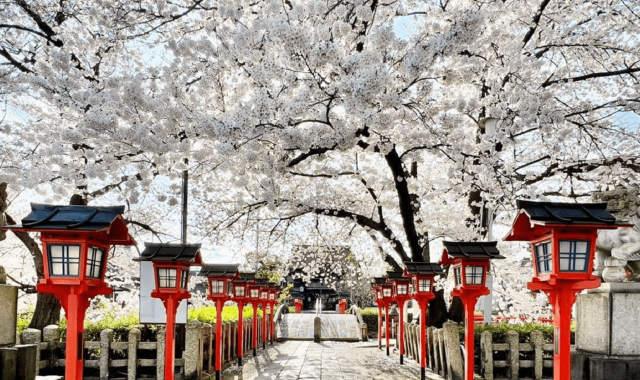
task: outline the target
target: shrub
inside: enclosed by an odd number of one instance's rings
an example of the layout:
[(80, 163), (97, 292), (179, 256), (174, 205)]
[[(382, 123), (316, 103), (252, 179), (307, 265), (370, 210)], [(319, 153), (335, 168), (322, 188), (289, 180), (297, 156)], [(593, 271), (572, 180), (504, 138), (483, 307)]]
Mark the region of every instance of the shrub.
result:
[(27, 311), (18, 314), (17, 325), (17, 332), (20, 334), (25, 330), (27, 329), (33, 316), (34, 310), (31, 306)]
[(377, 333), (378, 329), (378, 308), (365, 308), (360, 310), (363, 320), (367, 324), (367, 328), (370, 333), (373, 332)]
[[(493, 343), (505, 343), (508, 332), (513, 330), (519, 334), (519, 343), (526, 343), (531, 341), (531, 333), (536, 330), (540, 331), (543, 335), (543, 339), (545, 343), (553, 343), (554, 335), (554, 326), (549, 324), (534, 323), (512, 324), (502, 323), (504, 324), (492, 325), (475, 325), (475, 340), (479, 341), (482, 332), (487, 331), (491, 332)], [(460, 327), (460, 332), (461, 340), (464, 340), (464, 327)], [(572, 341), (574, 341), (575, 327), (576, 326), (572, 325)]]
[[(215, 306), (206, 306), (200, 308), (190, 309), (188, 312), (188, 321), (197, 320), (203, 323), (215, 324), (217, 315)], [(238, 320), (238, 307), (234, 305), (235, 306), (227, 306), (223, 308), (222, 315), (223, 324), (224, 323)], [(253, 307), (245, 307), (243, 310), (243, 316), (245, 319), (253, 317)], [(262, 311), (258, 309), (258, 316), (262, 318)]]

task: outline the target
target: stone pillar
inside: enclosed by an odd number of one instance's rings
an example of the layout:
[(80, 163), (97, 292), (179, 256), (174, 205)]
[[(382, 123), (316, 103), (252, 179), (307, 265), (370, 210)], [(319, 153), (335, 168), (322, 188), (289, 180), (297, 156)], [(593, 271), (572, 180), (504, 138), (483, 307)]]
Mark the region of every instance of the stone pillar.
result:
[(437, 366), (439, 374), (444, 377), (446, 374), (447, 369), (445, 363), (446, 363), (445, 359), (444, 342), (444, 335), (443, 329), (439, 329), (435, 331), (436, 340), (438, 348), (438, 362)]
[(16, 345), (17, 312), (18, 287), (6, 284), (6, 275), (3, 267), (0, 265), (0, 321), (3, 321), (0, 325), (0, 347), (5, 346)]
[(21, 345), (13, 347), (17, 350), (16, 373), (15, 380), (35, 380), (37, 373), (36, 367), (37, 357), (37, 346), (34, 344), (30, 344), (26, 345)]
[(198, 378), (202, 372), (202, 363), (200, 359), (202, 355), (202, 346), (201, 341), (202, 327), (202, 323), (196, 320), (193, 320), (188, 323), (186, 327), (186, 340), (184, 356), (184, 374), (186, 379), (194, 379)]
[[(434, 355), (435, 357), (434, 333), (435, 327), (431, 326), (426, 329), (427, 339), (427, 365), (430, 369), (434, 370), (436, 368), (435, 364)], [(434, 371), (437, 373), (437, 370)]]
[[(215, 324), (203, 324), (204, 335), (209, 337), (201, 343), (202, 348), (204, 351), (204, 344), (208, 345), (207, 346), (207, 358), (208, 368), (201, 368), (201, 370), (207, 373), (213, 373), (214, 369), (214, 358), (213, 353), (215, 349), (215, 343), (214, 339), (215, 335)], [(204, 357), (201, 357), (200, 361), (200, 365), (202, 365)]]
[(100, 380), (108, 380), (109, 378), (110, 347), (110, 345), (113, 340), (113, 330), (109, 329), (101, 330), (100, 337), (100, 346), (99, 369), (99, 376)]
[(40, 330), (34, 329), (29, 328), (22, 333), (22, 337), (21, 339), (22, 343), (27, 344), (33, 344), (37, 346), (36, 353), (36, 373), (39, 373), (40, 368), (41, 354), (40, 355), (41, 349), (40, 344), (42, 341), (42, 333)]
[(141, 339), (141, 333), (139, 329), (135, 328), (130, 331), (128, 337), (128, 359), (127, 366), (128, 380), (137, 380), (137, 353), (138, 345)]
[(448, 321), (443, 324), (444, 336), (446, 348), (447, 367), (449, 370), (449, 374), (448, 379), (457, 380), (464, 380), (464, 362), (460, 350), (460, 340), (458, 327), (457, 323)]
[(16, 374), (18, 350), (14, 347), (8, 348), (0, 348), (0, 379), (16, 379)]
[(48, 369), (53, 370), (56, 364), (58, 358), (57, 358), (55, 350), (58, 344), (60, 337), (59, 330), (57, 325), (48, 325), (43, 330), (43, 341), (48, 343), (48, 347), (50, 355), (49, 356), (49, 365)]
[(508, 359), (509, 371), (511, 380), (518, 380), (519, 376), (519, 334), (512, 330), (507, 333), (506, 341), (509, 346)]
[(321, 328), (322, 330), (321, 323), (321, 318), (319, 317), (315, 317), (314, 320), (314, 342), (319, 343), (321, 340)]
[(491, 332), (485, 331), (481, 333), (481, 341), (482, 363), (484, 370), (484, 376), (485, 380), (494, 380), (493, 369), (493, 347), (492, 336)]
[(534, 380), (541, 380), (543, 372), (543, 352), (544, 340), (542, 332), (536, 330), (531, 333), (531, 341), (533, 345), (534, 349)]
[(166, 330), (162, 329), (157, 332), (157, 352), (156, 367), (157, 379), (164, 379), (165, 364), (164, 360), (165, 354), (165, 331)]

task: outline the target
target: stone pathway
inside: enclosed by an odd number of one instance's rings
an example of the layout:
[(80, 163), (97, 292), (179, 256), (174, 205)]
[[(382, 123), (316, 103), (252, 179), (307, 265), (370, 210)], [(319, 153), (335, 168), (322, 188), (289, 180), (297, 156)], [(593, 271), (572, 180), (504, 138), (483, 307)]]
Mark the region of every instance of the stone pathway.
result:
[[(413, 360), (405, 358), (404, 365), (399, 365), (399, 357), (396, 353), (387, 357), (384, 351), (378, 350), (376, 342), (369, 344), (341, 342), (286, 341), (282, 343), (276, 343), (265, 351), (261, 352), (256, 358), (248, 357), (241, 372), (234, 366), (223, 372), (223, 380), (295, 380), (299, 379), (336, 380), (375, 380), (404, 379), (411, 380), (420, 378), (420, 365)], [(426, 376), (430, 380), (442, 380), (441, 377), (428, 371)]]

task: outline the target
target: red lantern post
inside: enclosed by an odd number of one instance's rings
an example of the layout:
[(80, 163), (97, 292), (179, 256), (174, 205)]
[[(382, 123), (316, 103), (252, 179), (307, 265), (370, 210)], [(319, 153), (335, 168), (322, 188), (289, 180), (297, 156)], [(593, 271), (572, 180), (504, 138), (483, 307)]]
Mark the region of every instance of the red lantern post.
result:
[(382, 285), (386, 283), (386, 277), (375, 277), (371, 285), (371, 291), (373, 291), (375, 295), (376, 303), (378, 310), (378, 334), (377, 332), (378, 340), (378, 348), (381, 349), (382, 347), (382, 309), (385, 307), (382, 298)]
[(250, 284), (254, 283), (255, 273), (240, 273), (240, 279), (233, 281), (232, 285), (234, 300), (237, 303), (239, 312), (238, 325), (237, 348), (238, 366), (242, 366), (243, 364), (244, 325), (243, 314), (244, 305), (249, 298), (249, 288)]
[(489, 290), (486, 286), (486, 276), (489, 269), (489, 259), (505, 259), (499, 253), (496, 242), (451, 242), (445, 241), (441, 264), (446, 266), (450, 265), (454, 272), (455, 283), (456, 287), (450, 294), (455, 297), (459, 297), (463, 301), (465, 312), (465, 379), (474, 380), (474, 331), (475, 327), (474, 314), (475, 306), (479, 297), (490, 294)]
[(216, 309), (215, 362), (216, 380), (220, 380), (222, 363), (222, 313), (225, 302), (231, 299), (233, 295), (231, 282), (235, 279), (239, 279), (238, 266), (236, 263), (235, 265), (205, 265), (201, 270), (199, 275), (207, 277), (209, 285), (208, 299), (216, 302)]
[[(252, 343), (253, 357), (257, 356), (258, 336), (258, 308), (260, 304), (261, 300), (260, 295), (263, 288), (269, 280), (261, 279), (256, 279), (254, 283), (249, 286), (249, 295), (253, 311), (252, 324)], [(263, 317), (267, 317), (265, 313), (263, 313)]]
[(44, 260), (44, 278), (40, 280), (36, 287), (39, 293), (52, 294), (60, 301), (67, 319), (65, 373), (65, 380), (79, 380), (83, 379), (84, 359), (84, 318), (90, 299), (98, 295), (109, 295), (113, 291), (104, 281), (110, 247), (114, 245), (136, 245), (129, 233), (121, 215), (124, 211), (124, 206), (111, 207), (63, 206), (32, 204), (30, 214), (22, 220), (22, 225), (13, 225), (4, 227), (19, 232), (41, 232)]
[(300, 293), (294, 293), (293, 292), (292, 297), (294, 301), (295, 313), (298, 314), (302, 312), (303, 302), (303, 295)]
[(338, 302), (339, 312), (339, 314), (345, 314), (347, 305), (348, 303), (349, 295), (341, 294), (340, 294)]
[(270, 310), (269, 303), (269, 284), (265, 284), (260, 291), (260, 299), (262, 306), (263, 314), (262, 323), (263, 321), (262, 330), (262, 336), (263, 350), (266, 349), (266, 344), (267, 338), (269, 331), (267, 328), (267, 322), (268, 316), (267, 312), (269, 308)]
[(426, 376), (427, 347), (426, 336), (427, 311), (429, 301), (435, 297), (433, 292), (434, 280), (436, 275), (444, 275), (444, 272), (439, 265), (425, 262), (404, 262), (405, 265), (404, 276), (411, 278), (413, 284), (411, 296), (419, 304), (420, 310), (420, 352), (421, 380), (425, 380)]
[(629, 227), (629, 225), (616, 224), (615, 217), (606, 211), (606, 203), (583, 204), (571, 203), (537, 202), (518, 200), (517, 205), (520, 210), (509, 233), (503, 240), (510, 241), (530, 241), (535, 275), (527, 285), (531, 291), (542, 291), (546, 293), (553, 308), (555, 332), (554, 339), (554, 379), (559, 380), (570, 379), (571, 370), (570, 335), (571, 310), (577, 296), (582, 290), (597, 288), (600, 284), (600, 280), (592, 274), (595, 249), (598, 229), (615, 229), (622, 226)]
[(156, 287), (150, 295), (163, 301), (166, 311), (165, 363), (165, 380), (173, 380), (175, 376), (175, 321), (177, 309), (182, 300), (190, 298), (188, 285), (190, 266), (203, 264), (200, 253), (201, 244), (177, 244), (145, 243), (145, 249), (135, 261), (151, 261), (153, 264)]
[(394, 298), (398, 305), (399, 315), (399, 322), (400, 328), (399, 334), (400, 360), (400, 364), (403, 364), (403, 358), (405, 350), (404, 343), (404, 304), (411, 298), (410, 293), (411, 279), (404, 277), (402, 271), (388, 271), (387, 273), (388, 281), (393, 284), (394, 294)]
[[(389, 356), (390, 354), (390, 322), (389, 309), (394, 299), (393, 292), (393, 284), (386, 282), (379, 286), (381, 298), (380, 297), (379, 302), (384, 306), (385, 312), (385, 329), (386, 351), (386, 355)], [(387, 279), (385, 277), (385, 282)]]

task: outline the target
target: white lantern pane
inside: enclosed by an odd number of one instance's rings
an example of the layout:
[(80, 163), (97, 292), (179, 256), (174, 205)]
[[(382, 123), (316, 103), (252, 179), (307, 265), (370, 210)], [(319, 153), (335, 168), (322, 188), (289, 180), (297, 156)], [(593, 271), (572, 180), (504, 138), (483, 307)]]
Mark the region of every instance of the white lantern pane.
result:
[(566, 253), (570, 252), (571, 248), (571, 243), (568, 241), (560, 241), (559, 246), (559, 252), (564, 253)]
[(585, 258), (577, 257), (575, 263), (575, 270), (578, 271), (583, 272), (587, 270), (586, 263), (587, 265), (587, 262)]
[(78, 276), (79, 274), (79, 264), (77, 263), (70, 263), (69, 266), (69, 273), (67, 273), (71, 276)]
[(80, 247), (78, 246), (68, 246), (69, 254), (69, 258), (72, 259), (79, 259), (80, 255)]
[(62, 258), (62, 249), (63, 247), (59, 245), (50, 245), (49, 247), (50, 253), (52, 258)]
[(570, 267), (570, 262), (569, 255), (561, 255), (559, 260), (560, 268), (561, 271), (568, 271)]
[(52, 275), (58, 275), (56, 276), (63, 275), (63, 265), (60, 263), (54, 263), (52, 266)]
[(584, 253), (586, 254), (588, 250), (588, 242), (584, 241), (577, 241), (576, 244), (576, 253)]

